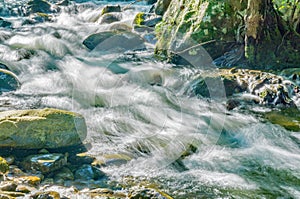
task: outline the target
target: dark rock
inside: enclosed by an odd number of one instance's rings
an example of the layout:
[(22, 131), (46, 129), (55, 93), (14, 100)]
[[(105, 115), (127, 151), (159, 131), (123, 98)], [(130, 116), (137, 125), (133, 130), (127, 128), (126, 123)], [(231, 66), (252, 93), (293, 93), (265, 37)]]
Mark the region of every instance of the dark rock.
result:
[(159, 15), (163, 15), (167, 10), (171, 2), (171, 0), (158, 0), (155, 6), (155, 14)]
[(88, 49), (93, 50), (105, 52), (110, 51), (116, 51), (137, 50), (141, 50), (146, 48), (144, 44), (144, 40), (138, 35), (134, 33), (125, 31), (107, 31), (98, 33), (88, 36), (83, 42), (83, 43)]
[(100, 20), (100, 24), (108, 24), (119, 21), (122, 19), (122, 15), (118, 13), (114, 13), (110, 12), (111, 13), (107, 13), (101, 16)]
[(103, 15), (107, 13), (116, 12), (121, 12), (121, 6), (119, 5), (106, 5), (102, 10), (101, 15)]
[(21, 85), (16, 75), (9, 71), (4, 69), (0, 69), (0, 93), (5, 92), (13, 91), (18, 89), (20, 86)]
[(144, 21), (143, 25), (150, 27), (155, 27), (158, 23), (162, 21), (162, 17), (154, 17), (156, 18), (151, 18)]
[(75, 179), (88, 180), (97, 180), (103, 177), (105, 177), (105, 175), (102, 171), (97, 168), (87, 164), (85, 164), (80, 167), (80, 168), (75, 171)]
[(12, 23), (4, 20), (0, 17), (0, 27), (8, 28), (11, 27)]
[(237, 107), (240, 106), (241, 103), (237, 100), (233, 99), (229, 99), (226, 103), (226, 109), (230, 111), (231, 110), (232, 110)]
[(34, 155), (26, 157), (22, 163), (22, 165), (26, 170), (31, 171), (29, 170), (39, 171), (45, 174), (45, 173), (49, 173), (53, 171), (58, 170), (67, 164), (67, 158), (62, 154), (43, 154), (41, 155)]
[(64, 167), (59, 170), (55, 172), (54, 178), (56, 182), (59, 180), (74, 180), (74, 176), (72, 172), (69, 168), (65, 167)]
[(152, 27), (150, 27), (142, 25), (134, 25), (134, 31), (135, 31), (139, 33), (147, 33), (155, 31), (154, 30), (154, 28)]
[(28, 2), (27, 6), (28, 14), (37, 13), (50, 13), (52, 12), (51, 7), (51, 3), (50, 5), (47, 1), (41, 0), (32, 0)]
[(71, 4), (70, 0), (63, 0), (59, 2), (58, 1), (57, 5), (62, 6), (67, 6)]
[(5, 64), (1, 63), (0, 64), (0, 69), (2, 69), (9, 70), (9, 69)]
[(77, 165), (90, 164), (95, 161), (95, 158), (90, 156), (85, 153), (81, 153), (77, 154), (73, 154), (68, 157), (68, 162), (69, 162), (73, 165)]

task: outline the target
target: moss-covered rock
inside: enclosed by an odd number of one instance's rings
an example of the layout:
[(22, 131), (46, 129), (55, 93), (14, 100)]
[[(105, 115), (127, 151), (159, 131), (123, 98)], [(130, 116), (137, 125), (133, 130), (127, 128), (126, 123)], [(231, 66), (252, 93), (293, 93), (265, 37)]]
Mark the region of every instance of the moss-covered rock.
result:
[(4, 174), (8, 172), (9, 170), (9, 166), (5, 159), (1, 157), (0, 158), (0, 174)]
[(190, 85), (187, 90), (186, 93), (190, 95), (198, 95), (204, 97), (209, 97), (213, 98), (218, 96), (225, 97), (224, 94), (228, 97), (238, 93), (246, 92), (254, 96), (252, 99), (254, 102), (266, 105), (276, 106), (277, 105), (289, 107), (296, 107), (292, 99), (294, 84), (293, 82), (282, 79), (284, 78), (271, 73), (263, 72), (258, 70), (238, 69), (220, 69), (222, 70), (203, 72), (202, 74), (195, 76), (194, 80), (191, 81)]
[[(182, 0), (178, 1), (171, 1), (169, 6), (163, 17), (163, 21), (156, 26), (156, 32), (159, 39), (156, 46), (156, 54), (163, 55), (172, 56), (171, 51), (176, 53), (201, 43), (215, 44), (217, 45), (203, 45), (210, 55), (214, 58), (221, 56), (224, 53), (220, 47), (216, 53), (215, 49), (220, 43), (222, 41), (230, 42), (236, 40), (237, 30), (243, 19), (235, 11), (233, 6), (231, 6), (232, 1), (214, 1), (212, 0), (203, 2), (199, 0)], [(196, 53), (195, 56), (199, 56)]]
[(67, 111), (47, 108), (49, 109), (23, 110), (17, 110), (0, 112), (0, 147), (5, 147), (19, 149), (31, 149), (54, 148), (73, 146), (81, 144), (83, 139), (85, 139), (87, 132), (86, 124), (84, 118), (79, 114)]
[(274, 124), (277, 124), (283, 127), (288, 130), (293, 131), (299, 132), (300, 130), (300, 111), (296, 108), (292, 108), (288, 109), (276, 110), (266, 113), (264, 116), (267, 120)]

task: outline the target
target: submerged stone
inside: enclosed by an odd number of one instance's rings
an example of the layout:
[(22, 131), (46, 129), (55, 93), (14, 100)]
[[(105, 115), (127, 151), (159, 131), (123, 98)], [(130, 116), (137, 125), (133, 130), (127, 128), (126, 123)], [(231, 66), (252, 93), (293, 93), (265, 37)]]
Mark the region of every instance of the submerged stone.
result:
[(57, 170), (61, 168), (65, 165), (67, 164), (67, 158), (62, 154), (44, 154), (40, 155), (34, 155), (26, 157), (22, 163), (23, 167), (27, 170), (32, 170), (39, 171), (43, 173), (48, 173)]
[(41, 149), (45, 148), (52, 149), (73, 146), (82, 144), (82, 140), (85, 139), (87, 132), (86, 124), (84, 118), (79, 114), (72, 112), (61, 110), (48, 108), (46, 109), (18, 110), (0, 112), (0, 147), (19, 149)]
[(80, 167), (80, 168), (75, 171), (75, 176), (74, 174), (75, 179), (88, 180), (97, 180), (105, 176), (105, 174), (99, 169), (90, 165), (86, 164), (85, 164)]
[(3, 92), (7, 92), (17, 90), (21, 85), (16, 75), (13, 73), (9, 71), (4, 69), (0, 69), (0, 95)]

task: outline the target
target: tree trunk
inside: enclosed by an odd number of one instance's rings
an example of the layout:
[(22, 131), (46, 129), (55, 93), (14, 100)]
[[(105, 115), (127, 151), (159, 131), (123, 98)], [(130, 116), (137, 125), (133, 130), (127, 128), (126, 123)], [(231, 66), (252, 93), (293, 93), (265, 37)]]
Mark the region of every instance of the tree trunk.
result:
[(293, 43), (296, 42), (297, 43), (298, 38), (293, 37), (294, 34), (292, 32), (284, 22), (275, 9), (272, 0), (248, 0), (247, 11), (245, 18), (245, 25), (246, 29), (245, 36), (245, 56), (251, 66), (262, 67), (268, 69), (268, 66), (277, 67), (272, 69), (287, 67), (290, 61), (291, 65), (299, 62), (299, 56), (297, 56), (299, 48), (296, 43), (293, 47)]

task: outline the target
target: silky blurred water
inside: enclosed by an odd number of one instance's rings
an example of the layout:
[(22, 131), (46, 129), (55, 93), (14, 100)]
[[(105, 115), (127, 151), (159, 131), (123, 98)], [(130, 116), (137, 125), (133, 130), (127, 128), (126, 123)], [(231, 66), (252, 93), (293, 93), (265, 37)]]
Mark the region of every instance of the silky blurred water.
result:
[[(109, 25), (100, 25), (96, 19), (105, 4), (120, 4), (124, 7), (131, 2), (72, 1), (71, 5), (63, 8), (61, 12), (53, 15), (53, 22), (22, 25), (26, 17), (20, 13), (21, 8), (28, 1), (2, 0), (0, 4), (0, 12), (3, 19), (12, 23), (12, 28), (0, 28), (0, 61), (9, 66), (10, 70), (16, 73), (22, 84), (21, 88), (15, 92), (3, 93), (0, 97), (1, 110), (51, 107), (69, 110), (80, 113), (85, 117), (88, 128), (88, 136), (84, 143), (92, 145), (89, 153), (99, 158), (106, 154), (124, 154), (131, 160), (124, 164), (107, 166), (102, 169), (115, 181), (121, 180), (124, 176), (132, 176), (154, 182), (160, 187), (175, 198), (300, 198), (300, 151), (299, 147), (300, 139), (298, 132), (287, 131), (281, 127), (262, 120), (255, 114), (248, 112), (226, 111), (225, 104), (226, 99), (206, 99), (194, 97), (187, 94), (192, 81), (202, 70), (183, 67), (175, 67), (164, 62), (159, 62), (153, 58), (153, 45), (147, 44), (147, 50), (137, 52), (103, 53), (96, 51), (89, 51), (82, 43), (85, 38), (94, 33), (107, 30), (113, 25), (126, 24), (130, 27), (136, 12), (147, 11), (152, 7), (143, 2), (132, 5), (128, 10), (122, 12), (122, 21)], [(182, 156), (191, 145), (197, 148), (196, 152), (184, 158)], [(208, 86), (221, 92), (223, 88), (216, 82)]]

